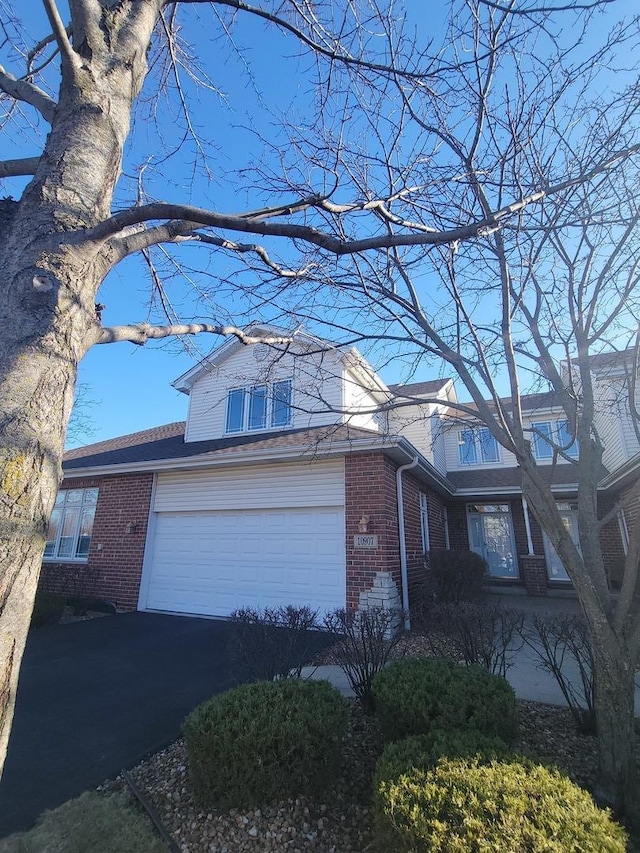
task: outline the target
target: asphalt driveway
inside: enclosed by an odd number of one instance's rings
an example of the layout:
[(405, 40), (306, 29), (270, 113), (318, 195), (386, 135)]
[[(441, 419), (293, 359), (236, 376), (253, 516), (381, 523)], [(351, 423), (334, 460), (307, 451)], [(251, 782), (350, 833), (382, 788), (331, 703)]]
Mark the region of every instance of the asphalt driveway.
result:
[(43, 810), (54, 807), (109, 778), (175, 739), (188, 712), (199, 702), (235, 684), (227, 654), (228, 623), (223, 621), (142, 613), (128, 613), (72, 624), (46, 627), (30, 634), (20, 676), (16, 712), (3, 779), (0, 783), (0, 836), (29, 827)]

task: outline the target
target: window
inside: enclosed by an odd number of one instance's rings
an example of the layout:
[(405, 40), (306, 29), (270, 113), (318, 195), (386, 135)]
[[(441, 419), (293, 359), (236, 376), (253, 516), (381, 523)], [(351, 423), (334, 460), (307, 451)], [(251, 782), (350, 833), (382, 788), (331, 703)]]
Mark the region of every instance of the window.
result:
[(226, 428), (227, 433), (263, 430), (267, 428), (289, 426), (292, 421), (292, 384), (290, 379), (275, 382), (271, 385), (262, 384), (251, 386), (247, 388), (238, 388), (229, 390), (227, 397)]
[(420, 504), (421, 536), (423, 553), (429, 552), (430, 548), (429, 527), (427, 494), (421, 492), (419, 496)]
[(483, 464), (491, 463), (499, 461), (499, 453), (497, 441), (487, 428), (478, 428), (461, 430), (459, 434), (459, 460), (461, 464), (470, 465), (482, 463)]
[(560, 449), (567, 455), (573, 457), (578, 457), (578, 443), (570, 432), (567, 419), (556, 421), (532, 422), (531, 426), (533, 433), (532, 444), (535, 458), (541, 460), (553, 458), (555, 450)]
[(50, 521), (44, 554), (45, 558), (65, 560), (84, 560), (88, 558), (98, 493), (97, 487), (90, 489), (75, 489), (63, 490), (58, 493)]

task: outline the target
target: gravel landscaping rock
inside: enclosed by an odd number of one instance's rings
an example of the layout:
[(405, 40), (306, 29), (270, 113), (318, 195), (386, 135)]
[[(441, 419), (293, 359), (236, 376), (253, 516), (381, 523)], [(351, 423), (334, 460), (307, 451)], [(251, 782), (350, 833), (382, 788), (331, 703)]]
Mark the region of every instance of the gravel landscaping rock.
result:
[[(135, 782), (156, 808), (162, 822), (182, 853), (261, 853), (265, 851), (314, 851), (318, 853), (364, 853), (372, 850), (372, 823), (369, 808), (371, 775), (381, 748), (381, 738), (374, 719), (363, 714), (357, 703), (353, 702), (348, 736), (341, 776), (336, 781), (330, 796), (321, 801), (301, 797), (249, 810), (204, 808), (195, 801), (189, 789), (184, 742), (180, 740), (135, 768), (131, 773)], [(518, 703), (520, 723), (520, 737), (517, 748), (544, 761), (556, 764), (577, 783), (592, 790), (597, 771), (597, 747), (595, 738), (579, 734), (568, 709), (522, 701)], [(107, 786), (120, 788), (125, 783), (120, 778)]]

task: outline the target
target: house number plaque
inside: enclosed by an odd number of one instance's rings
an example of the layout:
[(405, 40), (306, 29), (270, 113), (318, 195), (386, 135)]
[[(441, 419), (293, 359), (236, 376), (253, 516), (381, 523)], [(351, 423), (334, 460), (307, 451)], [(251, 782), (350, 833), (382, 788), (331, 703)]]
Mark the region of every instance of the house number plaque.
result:
[(378, 536), (374, 534), (359, 534), (354, 536), (354, 548), (378, 548)]

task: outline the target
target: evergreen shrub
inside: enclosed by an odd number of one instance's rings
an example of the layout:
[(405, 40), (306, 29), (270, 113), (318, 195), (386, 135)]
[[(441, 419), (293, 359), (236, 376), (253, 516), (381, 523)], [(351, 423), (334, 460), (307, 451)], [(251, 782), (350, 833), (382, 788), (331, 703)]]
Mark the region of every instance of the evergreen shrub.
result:
[(382, 782), (394, 781), (413, 770), (430, 770), (442, 757), (455, 758), (470, 758), (477, 757), (481, 760), (506, 759), (513, 757), (513, 753), (504, 741), (498, 737), (486, 735), (474, 729), (460, 730), (434, 729), (427, 734), (409, 736), (401, 740), (388, 743), (384, 748), (376, 764), (375, 783), (376, 791)]
[(608, 810), (598, 809), (588, 793), (555, 770), (521, 759), (483, 763), (475, 759), (442, 759), (431, 770), (413, 770), (393, 781), (380, 781), (374, 802), (377, 847), (381, 850), (408, 853), (435, 851), (442, 853), (565, 853), (572, 851), (583, 853), (625, 853), (626, 833), (613, 820)]
[(347, 717), (346, 705), (337, 690), (327, 682), (285, 679), (244, 685), (213, 697), (196, 708), (187, 718), (183, 727), (187, 749), (189, 780), (197, 798), (204, 803), (212, 803), (225, 807), (242, 807), (261, 804), (300, 794), (320, 794), (340, 771), (342, 745), (346, 731)]
[(414, 734), (428, 734), (432, 728), (463, 730), (471, 728), (489, 736), (499, 737), (507, 744), (513, 743), (517, 734), (517, 715), (514, 691), (503, 677), (491, 674), (484, 668), (477, 666), (466, 667), (444, 659), (409, 659), (394, 664), (375, 676), (372, 686), (375, 708), (386, 741), (399, 740)]

